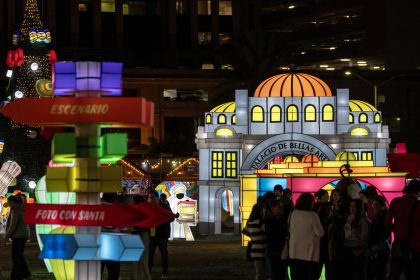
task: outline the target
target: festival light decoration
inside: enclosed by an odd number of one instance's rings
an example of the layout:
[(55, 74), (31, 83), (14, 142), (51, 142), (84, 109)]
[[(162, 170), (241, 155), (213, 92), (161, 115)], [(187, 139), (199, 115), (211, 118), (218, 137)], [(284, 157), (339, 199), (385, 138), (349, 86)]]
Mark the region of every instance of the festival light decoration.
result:
[(8, 187), (14, 178), (16, 178), (21, 172), (21, 168), (16, 162), (10, 161), (6, 161), (8, 162), (4, 162), (0, 170), (0, 196), (5, 196), (7, 192)]

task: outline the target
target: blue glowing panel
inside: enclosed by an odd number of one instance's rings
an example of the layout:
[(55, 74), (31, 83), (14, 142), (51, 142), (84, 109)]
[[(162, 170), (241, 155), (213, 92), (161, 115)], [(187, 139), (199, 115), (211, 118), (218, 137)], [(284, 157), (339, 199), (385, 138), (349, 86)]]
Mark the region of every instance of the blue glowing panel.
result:
[(262, 196), (263, 195), (267, 192), (269, 191), (273, 191), (275, 185), (279, 184), (282, 185), (282, 186), (284, 190), (287, 186), (287, 183), (286, 178), (259, 178), (258, 181), (258, 196)]
[(102, 96), (117, 96), (122, 95), (122, 78), (123, 64), (116, 62), (102, 62), (101, 73), (101, 88), (103, 91)]
[(120, 258), (123, 252), (124, 248), (122, 243), (119, 238), (118, 234), (114, 234), (102, 233), (100, 237), (100, 258), (104, 260), (113, 260), (118, 261)]
[(144, 250), (144, 246), (143, 243), (138, 235), (117, 234), (107, 233), (102, 233), (100, 237), (100, 259), (103, 260), (124, 261), (131, 262), (138, 261), (140, 258)]
[(92, 260), (97, 259), (98, 246), (95, 235), (87, 234), (42, 234), (40, 235), (44, 245), (43, 249), (40, 254), (39, 258), (52, 259), (62, 259), (87, 260)]
[(41, 234), (40, 236), (44, 246), (38, 258), (55, 259), (72, 259), (78, 247), (75, 239), (74, 235), (64, 234)]
[(98, 247), (96, 236), (91, 234), (76, 234), (74, 235), (78, 248), (73, 257), (74, 260), (92, 260), (97, 259)]
[(56, 96), (69, 95), (73, 95), (74, 91), (76, 87), (76, 64), (73, 62), (54, 62), (53, 89), (53, 94)]
[(120, 261), (125, 261), (129, 262), (138, 261), (143, 253), (144, 251), (144, 245), (139, 235), (120, 235), (120, 238), (123, 244), (125, 249), (122, 255), (121, 256)]

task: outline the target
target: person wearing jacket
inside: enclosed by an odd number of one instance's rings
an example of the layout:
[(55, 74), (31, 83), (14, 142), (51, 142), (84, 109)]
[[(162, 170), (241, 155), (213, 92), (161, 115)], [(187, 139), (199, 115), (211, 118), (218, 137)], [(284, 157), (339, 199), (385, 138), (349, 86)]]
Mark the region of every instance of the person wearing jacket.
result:
[(10, 279), (15, 280), (20, 280), (29, 278), (31, 275), (24, 257), (24, 251), (25, 245), (29, 237), (29, 231), (28, 227), (24, 222), (24, 206), (20, 196), (11, 196), (8, 200), (10, 207), (10, 214), (7, 221), (5, 238), (7, 239), (12, 238), (12, 269)]
[(418, 238), (420, 235), (420, 202), (418, 197), (420, 190), (420, 181), (416, 180), (412, 180), (409, 184), (404, 187), (403, 191), (404, 195), (401, 197), (394, 198), (391, 202), (385, 218), (385, 226), (394, 233), (394, 242), (392, 246), (390, 273), (389, 280), (399, 280), (402, 273), (404, 274), (404, 280), (418, 279), (420, 272), (420, 239)]
[[(154, 257), (157, 246), (161, 255), (162, 268), (162, 272), (161, 279), (168, 279), (168, 240), (171, 234), (171, 223), (175, 220), (173, 219), (155, 228), (154, 232), (150, 234), (149, 261), (149, 270), (151, 274), (154, 262)], [(150, 202), (158, 204), (172, 213), (166, 194), (162, 193), (159, 200), (157, 191), (153, 191), (149, 193)]]
[(320, 240), (324, 233), (324, 229), (316, 212), (312, 211), (314, 200), (313, 194), (308, 193), (302, 193), (297, 200), (295, 209), (293, 211), (290, 215), (289, 234), (290, 232), (289, 249), (289, 255), (291, 267), (291, 280), (317, 280), (318, 271), (318, 266), (320, 254)]
[(265, 252), (267, 245), (267, 239), (265, 231), (265, 227), (263, 219), (263, 206), (257, 203), (253, 207), (250, 215), (246, 225), (248, 233), (251, 238), (251, 257), (254, 263), (255, 271), (255, 280), (266, 280), (265, 261), (266, 256)]
[(385, 280), (386, 270), (386, 266), (388, 261), (390, 249), (390, 232), (385, 226), (384, 222), (387, 209), (386, 208), (386, 201), (385, 197), (377, 195), (371, 199), (373, 208), (375, 213), (371, 224), (369, 229), (368, 242), (368, 256), (367, 279), (372, 280)]
[(281, 259), (281, 254), (284, 246), (287, 233), (287, 217), (285, 217), (283, 210), (283, 205), (278, 198), (277, 200), (270, 201), (269, 206), (271, 210), (270, 213), (271, 213), (265, 220), (265, 230), (267, 238), (266, 259), (268, 262), (271, 274), (270, 279), (273, 280), (285, 280), (287, 264), (286, 261)]

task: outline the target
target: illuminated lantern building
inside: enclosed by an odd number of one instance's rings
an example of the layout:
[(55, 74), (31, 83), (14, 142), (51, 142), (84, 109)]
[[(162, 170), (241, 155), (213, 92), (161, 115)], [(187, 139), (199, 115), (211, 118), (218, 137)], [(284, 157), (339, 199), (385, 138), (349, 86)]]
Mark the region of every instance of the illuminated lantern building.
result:
[(334, 182), (340, 179), (339, 169), (341, 165), (348, 163), (354, 171), (352, 177), (363, 178), (361, 186), (374, 185), (389, 199), (399, 195), (404, 183), (405, 173), (390, 173), (387, 164), (387, 152), (390, 141), (387, 126), (382, 124), (381, 112), (371, 105), (363, 101), (351, 100), (348, 89), (340, 89), (334, 94), (325, 82), (316, 77), (306, 74), (294, 73), (277, 75), (264, 80), (256, 89), (253, 97), (249, 97), (247, 90), (235, 90), (235, 101), (220, 105), (205, 114), (205, 126), (199, 127), (196, 140), (200, 159), (199, 192), (200, 232), (207, 234), (220, 234), (222, 195), (228, 190), (232, 192), (234, 232), (239, 233), (241, 220), (246, 220), (257, 197), (267, 191), (272, 191), (275, 184), (290, 188), (294, 193), (307, 192), (314, 192), (325, 186), (334, 186)]

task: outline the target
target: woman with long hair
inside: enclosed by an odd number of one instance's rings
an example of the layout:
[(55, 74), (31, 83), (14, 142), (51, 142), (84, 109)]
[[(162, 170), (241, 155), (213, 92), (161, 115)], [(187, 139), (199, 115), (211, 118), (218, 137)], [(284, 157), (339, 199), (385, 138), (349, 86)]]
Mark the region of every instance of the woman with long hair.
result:
[(312, 194), (308, 193), (302, 193), (297, 200), (295, 209), (293, 211), (290, 215), (289, 231), (290, 233), (289, 248), (289, 254), (291, 269), (291, 280), (316, 280), (320, 253), (320, 238), (324, 235), (324, 230), (317, 214), (312, 210), (314, 202), (314, 198)]
[(331, 193), (330, 200), (329, 223), (327, 236), (328, 240), (328, 254), (331, 271), (330, 270), (330, 275), (332, 280), (341, 280), (346, 265), (345, 261), (344, 246), (344, 224), (346, 223), (346, 219), (348, 215), (348, 205), (338, 190), (334, 189)]
[(365, 255), (366, 251), (369, 225), (364, 211), (362, 199), (353, 199), (350, 203), (349, 209), (350, 213), (344, 227), (345, 238), (344, 243), (346, 255), (346, 271), (344, 279), (354, 280), (352, 279), (363, 280), (366, 278), (365, 271)]
[(319, 217), (325, 233), (321, 238), (320, 243), (320, 259), (318, 267), (318, 273), (317, 271), (318, 278), (321, 276), (322, 270), (325, 265), (325, 276), (326, 280), (330, 280), (331, 277), (330, 264), (328, 256), (328, 236), (329, 216), (330, 208), (329, 195), (327, 191), (323, 189), (319, 189), (315, 194), (316, 201), (314, 205), (313, 210), (317, 213)]

